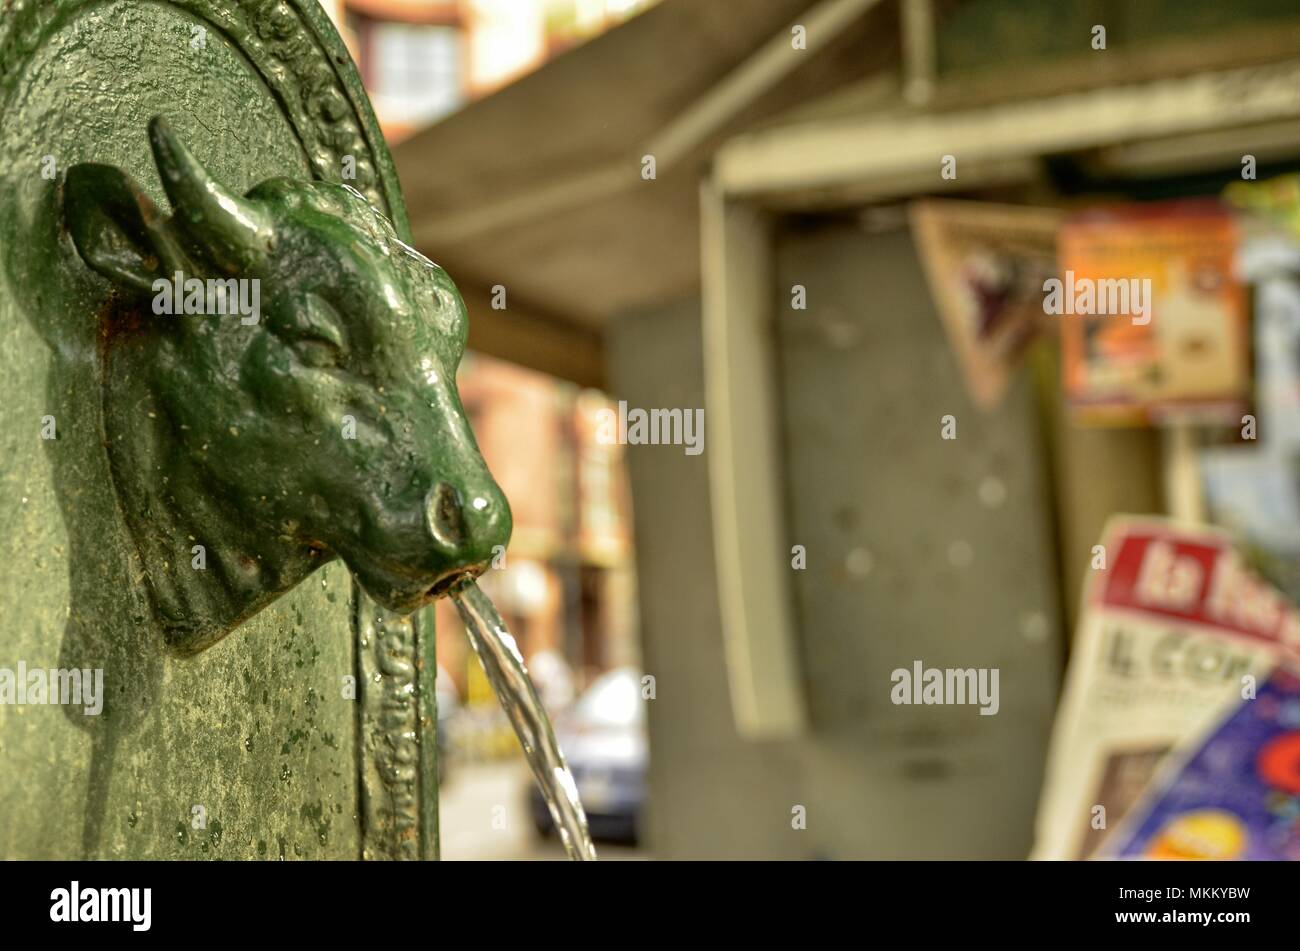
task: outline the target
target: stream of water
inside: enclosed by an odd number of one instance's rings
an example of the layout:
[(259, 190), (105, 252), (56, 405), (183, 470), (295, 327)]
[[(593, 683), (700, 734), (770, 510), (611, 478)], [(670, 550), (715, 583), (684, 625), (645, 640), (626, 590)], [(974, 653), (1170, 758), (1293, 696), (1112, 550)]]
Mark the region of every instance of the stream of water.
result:
[(485, 672), (522, 745), (526, 758), (539, 784), (567, 854), (574, 860), (596, 860), (596, 854), (588, 829), (586, 817), (571, 773), (556, 740), (551, 722), (537, 695), (515, 641), (489, 599), (472, 580), (466, 580), (450, 592), (466, 628), (471, 645), (483, 666)]

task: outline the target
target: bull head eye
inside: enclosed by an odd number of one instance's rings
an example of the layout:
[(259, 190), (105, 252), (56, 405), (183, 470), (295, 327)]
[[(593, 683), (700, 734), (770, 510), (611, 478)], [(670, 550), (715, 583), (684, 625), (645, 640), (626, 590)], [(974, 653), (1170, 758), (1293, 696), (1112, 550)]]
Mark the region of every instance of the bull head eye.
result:
[(346, 350), (346, 335), (339, 312), (320, 294), (313, 293), (306, 296), (305, 305), (297, 315), (298, 323), (290, 331), (289, 345), (299, 361), (305, 366), (315, 368), (325, 368), (342, 366)]
[(293, 341), (291, 346), (302, 365), (314, 368), (341, 367), (343, 360), (343, 352), (341, 346), (335, 341), (322, 336), (303, 336)]

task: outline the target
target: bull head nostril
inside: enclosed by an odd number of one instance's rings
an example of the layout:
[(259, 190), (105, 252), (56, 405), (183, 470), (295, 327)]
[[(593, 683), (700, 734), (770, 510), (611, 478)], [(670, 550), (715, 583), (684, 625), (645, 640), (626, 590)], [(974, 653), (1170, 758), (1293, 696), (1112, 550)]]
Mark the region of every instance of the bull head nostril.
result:
[(464, 582), (473, 579), (483, 572), (482, 566), (450, 572), (439, 578), (437, 582), (428, 589), (427, 597), (431, 599), (440, 598), (450, 593), (452, 589)]
[(439, 543), (450, 548), (458, 547), (463, 543), (465, 534), (463, 512), (459, 494), (455, 488), (444, 482), (439, 482), (431, 494), (428, 503), (428, 519), (431, 532)]

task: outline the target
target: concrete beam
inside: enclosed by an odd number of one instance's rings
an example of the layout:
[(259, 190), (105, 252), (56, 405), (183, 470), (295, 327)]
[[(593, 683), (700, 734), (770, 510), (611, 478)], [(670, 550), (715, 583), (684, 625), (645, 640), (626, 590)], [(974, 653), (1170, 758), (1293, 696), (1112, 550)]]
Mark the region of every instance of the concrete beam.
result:
[(821, 121), (754, 132), (735, 137), (717, 152), (714, 169), (720, 187), (731, 196), (832, 188), (865, 182), (886, 191), (891, 180), (910, 178), (930, 170), (937, 186), (942, 155), (956, 156), (959, 183), (966, 163), (972, 166), (1053, 153), (1204, 132), (1209, 130), (1300, 117), (1300, 58), (1264, 67), (1228, 70), (1016, 102), (976, 109), (911, 116), (869, 116)]

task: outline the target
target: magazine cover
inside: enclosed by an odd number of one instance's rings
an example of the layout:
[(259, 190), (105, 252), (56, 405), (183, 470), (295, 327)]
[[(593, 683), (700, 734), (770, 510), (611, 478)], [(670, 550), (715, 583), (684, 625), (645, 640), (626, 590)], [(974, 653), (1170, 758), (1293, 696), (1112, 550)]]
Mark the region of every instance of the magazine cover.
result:
[(1078, 422), (1140, 426), (1168, 421), (1237, 422), (1250, 392), (1248, 298), (1234, 271), (1239, 226), (1225, 207), (1213, 200), (1096, 209), (1068, 218), (1062, 226), (1059, 245), (1061, 276), (1055, 299), (1049, 294), (1045, 306), (1061, 320), (1063, 378), (1066, 400)]
[(1247, 689), (1247, 696), (1223, 721), (1181, 753), (1146, 794), (1105, 851), (1110, 858), (1141, 859), (1300, 860), (1300, 679), (1291, 671), (1279, 667), (1257, 691)]
[(1029, 342), (1046, 325), (1042, 305), (1042, 283), (1056, 273), (1056, 238), (1061, 216), (1055, 209), (1012, 206), (971, 201), (927, 200), (912, 203), (910, 211), (914, 234), (933, 298), (958, 361), (969, 397), (983, 410), (997, 406)]

